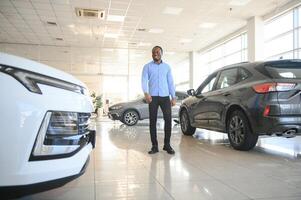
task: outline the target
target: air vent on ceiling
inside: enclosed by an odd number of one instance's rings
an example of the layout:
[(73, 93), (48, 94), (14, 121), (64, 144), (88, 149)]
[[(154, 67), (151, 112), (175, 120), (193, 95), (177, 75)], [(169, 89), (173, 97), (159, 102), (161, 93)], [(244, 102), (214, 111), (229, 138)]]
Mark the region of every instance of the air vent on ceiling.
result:
[(137, 31), (144, 32), (148, 29), (145, 28), (140, 28), (136, 29)]
[(57, 26), (57, 23), (55, 22), (49, 21), (45, 22), (49, 25)]
[(89, 9), (79, 8), (75, 8), (76, 15), (79, 17), (96, 18), (100, 19), (104, 19), (105, 15), (105, 11), (104, 10), (96, 9)]

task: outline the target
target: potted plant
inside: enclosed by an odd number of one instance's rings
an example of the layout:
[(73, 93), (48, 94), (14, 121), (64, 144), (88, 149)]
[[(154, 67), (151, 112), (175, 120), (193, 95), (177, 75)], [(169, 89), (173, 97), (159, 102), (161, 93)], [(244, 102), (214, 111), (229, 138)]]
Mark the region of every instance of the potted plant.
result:
[(96, 93), (94, 92), (92, 92), (91, 96), (93, 104), (95, 110), (94, 113), (98, 116), (102, 115), (102, 109), (101, 109), (103, 105), (102, 99), (102, 95), (96, 96)]

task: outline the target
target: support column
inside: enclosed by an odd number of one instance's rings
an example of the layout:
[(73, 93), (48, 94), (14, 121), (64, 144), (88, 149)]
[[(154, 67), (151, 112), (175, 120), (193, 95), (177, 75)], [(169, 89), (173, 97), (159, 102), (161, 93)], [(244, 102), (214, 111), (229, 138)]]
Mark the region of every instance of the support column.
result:
[(247, 23), (248, 43), (248, 61), (250, 62), (259, 61), (264, 59), (264, 25), (263, 20), (261, 17), (255, 16), (251, 18), (250, 18)]
[(194, 82), (194, 68), (196, 67), (196, 63), (197, 55), (195, 51), (191, 51), (190, 53), (189, 51), (189, 88), (193, 88), (194, 84), (193, 86)]

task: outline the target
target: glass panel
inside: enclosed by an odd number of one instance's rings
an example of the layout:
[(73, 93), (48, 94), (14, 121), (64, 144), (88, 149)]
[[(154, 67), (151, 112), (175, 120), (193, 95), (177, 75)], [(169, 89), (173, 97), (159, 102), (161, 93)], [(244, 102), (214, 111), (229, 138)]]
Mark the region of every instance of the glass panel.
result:
[(293, 29), (293, 11), (291, 11), (275, 19), (268, 23), (264, 26), (264, 34), (265, 40), (271, 39), (272, 38), (283, 33), (288, 32), (288, 31)]
[(223, 59), (218, 59), (220, 60), (217, 60), (209, 64), (210, 68), (210, 73), (211, 73), (224, 66)]
[(241, 50), (242, 42), (242, 37), (240, 36), (241, 37), (237, 37), (226, 43), (225, 43), (224, 47), (225, 53), (224, 55), (228, 55), (230, 54), (238, 51)]
[(234, 85), (237, 81), (237, 68), (233, 69), (231, 69), (223, 71), (222, 72), (218, 81), (217, 87), (215, 88), (220, 89), (224, 88)]
[(228, 65), (241, 62), (241, 52), (237, 52), (239, 53), (236, 53), (226, 57), (225, 60), (225, 64)]
[(220, 47), (217, 47), (209, 52), (210, 57), (210, 61), (212, 61), (222, 57), (223, 55), (222, 50), (222, 46), (218, 46)]
[(214, 83), (216, 79), (216, 77), (213, 77), (209, 83), (202, 89), (201, 93), (205, 93), (211, 91), (212, 91), (214, 84)]
[(265, 60), (273, 60), (288, 59), (293, 59), (293, 51), (283, 54), (278, 54), (280, 55), (270, 57), (267, 59)]
[(270, 57), (274, 55), (280, 54), (283, 52), (287, 52), (291, 50), (293, 50), (293, 32), (290, 32), (290, 33), (280, 37), (268, 42), (269, 43), (265, 43), (265, 57)]

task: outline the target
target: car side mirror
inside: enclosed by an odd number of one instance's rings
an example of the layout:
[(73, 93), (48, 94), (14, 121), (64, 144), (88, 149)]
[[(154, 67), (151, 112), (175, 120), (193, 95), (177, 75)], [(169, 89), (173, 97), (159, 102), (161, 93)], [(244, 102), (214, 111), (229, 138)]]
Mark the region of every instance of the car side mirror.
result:
[(187, 94), (190, 96), (195, 96), (196, 94), (195, 90), (193, 89), (189, 89), (191, 90), (187, 90)]

